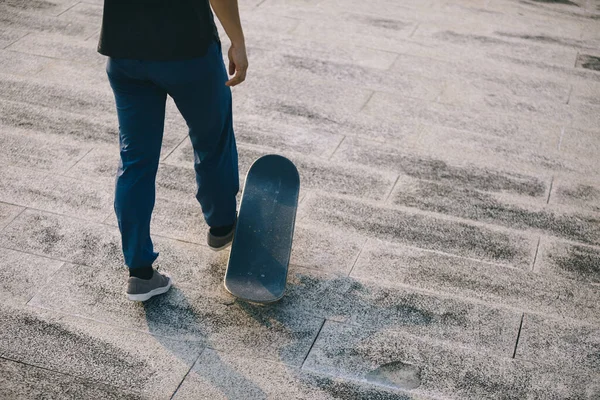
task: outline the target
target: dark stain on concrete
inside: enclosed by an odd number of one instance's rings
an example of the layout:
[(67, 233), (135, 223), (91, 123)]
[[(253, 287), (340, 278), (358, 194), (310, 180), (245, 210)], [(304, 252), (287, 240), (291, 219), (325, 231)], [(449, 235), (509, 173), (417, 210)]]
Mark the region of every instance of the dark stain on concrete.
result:
[(585, 246), (573, 245), (567, 249), (566, 255), (560, 254), (550, 253), (548, 257), (553, 263), (559, 269), (578, 279), (600, 283), (600, 250)]
[(290, 55), (284, 55), (284, 62), (291, 67), (300, 70), (304, 70), (320, 76), (334, 77), (340, 79), (359, 81), (364, 81), (366, 77), (373, 74), (373, 72), (359, 66), (320, 60)]
[(542, 35), (536, 35), (518, 34), (507, 32), (498, 32), (493, 32), (499, 36), (506, 37), (515, 38), (527, 40), (539, 43), (550, 44), (554, 44), (568, 46), (580, 46), (583, 44), (579, 41), (573, 40), (567, 40), (560, 38), (550, 36)]
[(577, 66), (582, 68), (596, 71), (600, 71), (600, 57), (589, 55), (584, 54), (580, 54), (577, 59), (576, 64)]
[(404, 389), (413, 389), (418, 388), (421, 384), (421, 368), (417, 366), (399, 361), (395, 361), (380, 366), (366, 375), (368, 381), (380, 384), (395, 386)]
[(56, 8), (57, 5), (51, 2), (42, 0), (2, 0), (2, 6), (10, 7), (21, 10), (38, 10)]
[(533, 228), (548, 231), (562, 237), (590, 244), (600, 243), (600, 220), (590, 216), (571, 214), (557, 214), (550, 211), (540, 210), (531, 210), (514, 205), (502, 203), (490, 194), (467, 188), (463, 188), (430, 182), (418, 182), (418, 188), (413, 193), (398, 191), (394, 197), (393, 203), (475, 220), (502, 224), (514, 228)]
[(500, 45), (519, 46), (519, 44), (510, 42), (496, 38), (488, 36), (479, 35), (471, 34), (465, 34), (449, 31), (441, 31), (443, 32), (435, 33), (434, 37), (445, 40), (455, 43), (464, 44), (475, 42), (487, 45)]
[(555, 4), (560, 4), (573, 6), (580, 7), (578, 4), (573, 2), (569, 0), (529, 0), (532, 2), (536, 3)]
[(334, 399), (347, 400), (367, 399), (372, 400), (410, 400), (412, 397), (408, 395), (384, 391), (380, 388), (372, 388), (360, 385), (352, 382), (337, 380), (327, 377), (314, 377), (311, 383)]
[(396, 31), (400, 31), (410, 25), (407, 23), (402, 21), (384, 18), (366, 17), (360, 17), (360, 21), (361, 20), (370, 25), (381, 28), (388, 29)]
[(279, 104), (275, 107), (275, 111), (292, 116), (305, 118), (314, 122), (335, 123), (332, 119), (315, 112), (303, 106), (298, 105), (286, 104)]

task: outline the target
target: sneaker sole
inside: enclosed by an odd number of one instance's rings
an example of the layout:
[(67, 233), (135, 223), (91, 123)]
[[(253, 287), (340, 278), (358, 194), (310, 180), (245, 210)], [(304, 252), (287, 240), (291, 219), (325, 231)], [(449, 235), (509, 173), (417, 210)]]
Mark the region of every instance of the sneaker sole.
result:
[(142, 294), (128, 294), (128, 299), (132, 301), (145, 301), (155, 296), (166, 293), (171, 287), (172, 286), (172, 282), (171, 278), (169, 278), (168, 285), (166, 286), (154, 289), (149, 292)]

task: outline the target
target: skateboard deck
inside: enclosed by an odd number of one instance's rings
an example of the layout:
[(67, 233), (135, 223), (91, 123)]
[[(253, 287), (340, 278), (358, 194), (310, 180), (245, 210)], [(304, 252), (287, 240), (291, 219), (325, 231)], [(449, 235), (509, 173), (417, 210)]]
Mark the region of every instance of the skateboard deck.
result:
[(282, 299), (285, 289), (292, 244), (300, 183), (297, 169), (291, 161), (279, 155), (266, 155), (256, 160), (247, 173), (224, 282), (226, 290), (236, 297), (247, 301), (259, 303), (269, 303)]

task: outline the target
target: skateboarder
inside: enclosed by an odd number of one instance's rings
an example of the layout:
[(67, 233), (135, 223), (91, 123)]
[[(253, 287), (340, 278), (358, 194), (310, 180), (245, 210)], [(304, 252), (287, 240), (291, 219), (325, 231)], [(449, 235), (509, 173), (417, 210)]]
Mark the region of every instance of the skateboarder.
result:
[[(114, 206), (121, 234), (124, 259), (130, 274), (127, 291), (129, 300), (143, 301), (168, 291), (173, 281), (169, 276), (155, 270), (152, 266), (159, 254), (154, 251), (150, 233), (150, 222), (155, 200), (155, 181), (161, 150), (167, 95), (171, 96), (187, 124), (194, 153), (194, 166), (198, 188), (196, 197), (200, 204), (206, 221), (209, 226), (208, 245), (215, 250), (224, 248), (232, 241), (233, 229), (236, 219), (236, 195), (239, 189), (238, 158), (232, 123), (231, 87), (244, 81), (248, 64), (243, 33), (240, 21), (237, 0), (209, 0), (192, 0), (143, 2), (128, 0), (105, 0), (101, 33), (98, 46), (99, 53), (108, 56), (106, 71), (115, 97), (119, 126), (120, 160), (116, 178)], [(222, 24), (231, 42), (228, 54), (230, 80), (223, 62), (221, 46), (210, 5)]]

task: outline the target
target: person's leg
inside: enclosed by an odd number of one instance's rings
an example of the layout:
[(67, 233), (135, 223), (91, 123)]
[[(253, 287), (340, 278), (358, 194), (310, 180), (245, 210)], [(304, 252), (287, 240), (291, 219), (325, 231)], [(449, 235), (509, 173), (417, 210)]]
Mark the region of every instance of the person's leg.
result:
[(150, 75), (154, 81), (165, 89), (174, 100), (179, 110), (186, 121), (194, 153), (194, 165), (198, 188), (196, 197), (200, 204), (207, 224), (213, 228), (233, 225), (236, 219), (236, 195), (239, 190), (238, 158), (232, 123), (232, 109), (231, 90), (225, 85), (227, 75), (219, 46), (215, 42), (205, 56), (189, 60), (169, 62), (168, 69), (163, 64), (155, 63)]
[(132, 270), (151, 267), (158, 255), (154, 250), (150, 235), (150, 222), (155, 200), (155, 181), (159, 160), (164, 127), (166, 91), (145, 78), (144, 62), (132, 60), (120, 60), (109, 59), (107, 66), (108, 77), (115, 96), (119, 125), (120, 161), (116, 178), (114, 206), (122, 238), (122, 246), (126, 265)]

